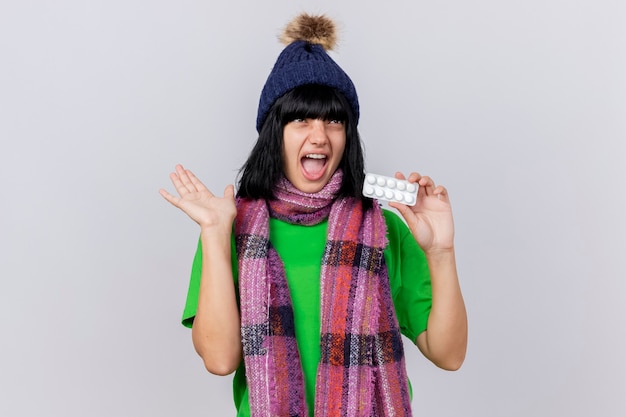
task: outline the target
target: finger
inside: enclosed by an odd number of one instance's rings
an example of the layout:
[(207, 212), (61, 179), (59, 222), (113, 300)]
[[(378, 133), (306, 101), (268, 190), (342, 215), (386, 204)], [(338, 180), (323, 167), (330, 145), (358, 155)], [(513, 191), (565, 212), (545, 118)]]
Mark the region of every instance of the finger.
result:
[(407, 180), (407, 181), (412, 182), (420, 182), (420, 181), (422, 177), (418, 172), (411, 172)]
[(405, 219), (408, 223), (409, 216), (412, 212), (411, 208), (408, 206), (400, 203), (394, 202), (390, 202), (387, 204), (391, 207), (396, 209)]
[(189, 178), (191, 183), (195, 188), (195, 190), (200, 191), (205, 191), (212, 197), (214, 196), (206, 186), (189, 170), (185, 170), (185, 171)]
[(197, 191), (196, 187), (195, 186), (192, 182), (189, 176), (189, 171), (183, 168), (184, 167), (180, 164), (176, 166), (176, 173), (182, 185), (186, 188), (188, 192), (193, 192)]
[(422, 176), (419, 181), (418, 180), (420, 186), (426, 187), (430, 187), (432, 191), (433, 188), (434, 189), (435, 184), (431, 177), (427, 176)]
[(396, 172), (394, 176), (398, 179), (405, 180), (412, 183), (420, 183), (421, 185), (421, 181), (423, 177), (417, 172), (412, 172), (410, 173), (408, 178), (407, 178), (400, 172)]
[(172, 195), (164, 189), (160, 189), (159, 192), (162, 197), (170, 203), (175, 206), (178, 207), (178, 203), (181, 199)]
[(449, 202), (449, 197), (447, 189), (444, 186), (438, 185), (433, 192), (433, 195), (436, 195), (438, 199), (445, 202)]
[(419, 186), (418, 196), (419, 195), (427, 196), (432, 195), (435, 187), (434, 181), (428, 176), (422, 176), (418, 182)]
[(231, 184), (227, 186), (224, 191), (224, 198), (226, 198), (232, 200), (234, 199), (234, 186)]
[(180, 196), (184, 196), (190, 192), (187, 188), (185, 184), (183, 184), (179, 175), (175, 172), (171, 173), (170, 174), (170, 179)]
[(398, 172), (395, 173), (395, 178), (398, 179), (402, 180), (406, 180), (406, 178), (403, 173), (402, 173), (398, 171)]

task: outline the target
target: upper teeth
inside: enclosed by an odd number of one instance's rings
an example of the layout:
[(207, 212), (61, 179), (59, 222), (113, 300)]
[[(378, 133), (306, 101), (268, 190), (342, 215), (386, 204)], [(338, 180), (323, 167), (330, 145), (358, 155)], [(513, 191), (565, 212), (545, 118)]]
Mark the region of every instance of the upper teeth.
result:
[(318, 159), (323, 159), (327, 157), (325, 155), (317, 154), (307, 154), (306, 156), (307, 158)]

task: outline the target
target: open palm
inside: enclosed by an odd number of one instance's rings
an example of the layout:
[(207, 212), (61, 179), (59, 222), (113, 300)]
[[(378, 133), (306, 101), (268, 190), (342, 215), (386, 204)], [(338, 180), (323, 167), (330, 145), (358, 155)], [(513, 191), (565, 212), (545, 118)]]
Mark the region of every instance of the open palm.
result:
[(232, 185), (226, 187), (223, 198), (215, 195), (189, 170), (184, 169), (181, 165), (176, 165), (176, 171), (170, 174), (170, 178), (176, 189), (179, 196), (172, 195), (162, 188), (159, 193), (169, 202), (180, 209), (203, 228), (218, 227), (230, 228), (236, 215), (236, 207), (234, 197), (234, 189)]

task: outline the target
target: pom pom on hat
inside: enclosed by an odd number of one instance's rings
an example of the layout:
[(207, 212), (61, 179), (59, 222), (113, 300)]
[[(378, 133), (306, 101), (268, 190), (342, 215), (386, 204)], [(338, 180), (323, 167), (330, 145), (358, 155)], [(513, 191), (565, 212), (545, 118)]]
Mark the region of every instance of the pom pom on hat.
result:
[(316, 16), (305, 14), (300, 14), (287, 25), (280, 40), (287, 45), (280, 55), (271, 71), (263, 88), (259, 102), (256, 127), (259, 133), (270, 109), (277, 99), (289, 91), (302, 85), (313, 84), (329, 86), (335, 88), (344, 95), (351, 107), (357, 122), (359, 117), (359, 105), (356, 90), (350, 78), (326, 52), (336, 46), (337, 40), (335, 23), (324, 15)]
[(337, 43), (336, 27), (334, 22), (330, 19), (323, 15), (315, 16), (304, 13), (295, 18), (286, 26), (280, 39), (283, 44), (288, 45), (299, 40), (305, 41), (311, 44), (320, 44), (326, 51), (333, 50)]

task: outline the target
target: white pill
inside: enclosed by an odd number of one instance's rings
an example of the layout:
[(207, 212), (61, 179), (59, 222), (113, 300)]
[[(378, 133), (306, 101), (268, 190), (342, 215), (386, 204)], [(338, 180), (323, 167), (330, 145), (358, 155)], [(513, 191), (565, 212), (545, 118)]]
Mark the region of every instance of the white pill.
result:
[(406, 186), (404, 182), (399, 181), (397, 184), (397, 186), (398, 190), (403, 191), (406, 189)]
[(387, 187), (391, 188), (395, 188), (396, 186), (396, 181), (394, 179), (390, 178), (388, 179), (387, 180)]
[(369, 184), (375, 184), (376, 182), (376, 178), (375, 176), (371, 174), (367, 174), (366, 179)]
[(384, 196), (384, 193), (382, 189), (376, 189), (375, 193), (378, 198), (379, 196), (379, 198)]
[(370, 186), (366, 186), (365, 188), (364, 186), (364, 190), (366, 194), (371, 196), (372, 195), (374, 194), (374, 188)]
[(377, 184), (382, 187), (385, 186), (386, 182), (385, 178), (381, 177), (380, 176), (377, 180)]
[(411, 193), (415, 192), (417, 190), (417, 186), (413, 183), (407, 183), (407, 191)]

